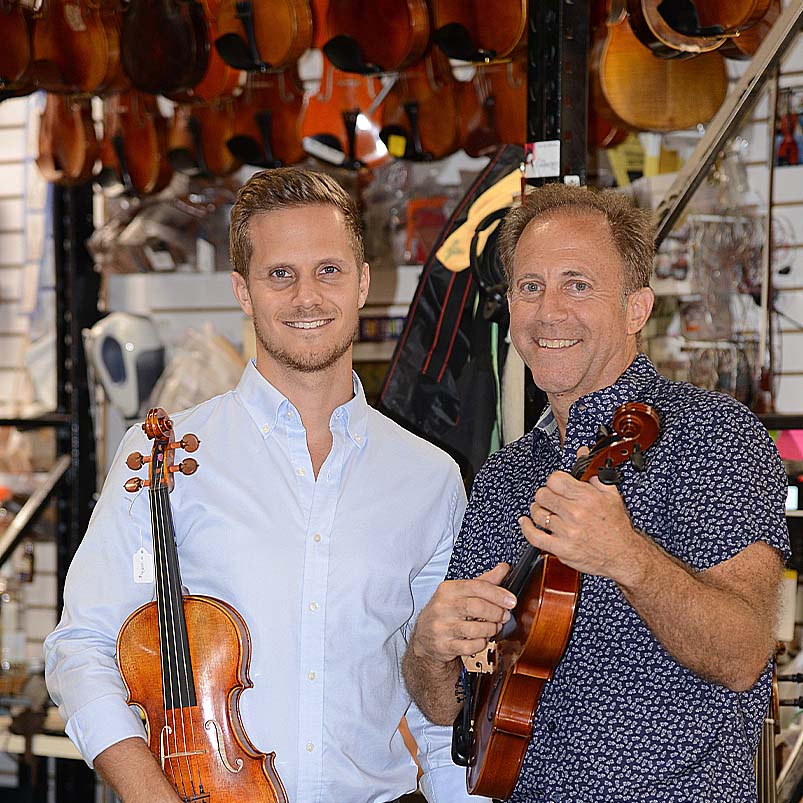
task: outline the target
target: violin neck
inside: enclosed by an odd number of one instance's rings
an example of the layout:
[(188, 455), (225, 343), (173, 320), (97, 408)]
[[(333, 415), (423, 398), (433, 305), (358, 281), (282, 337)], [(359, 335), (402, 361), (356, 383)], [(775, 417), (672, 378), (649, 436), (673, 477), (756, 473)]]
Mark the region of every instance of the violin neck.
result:
[(196, 698), (183, 602), (182, 586), (172, 516), (167, 488), (162, 487), (150, 491), (152, 529), (154, 546), (155, 580), (164, 696), (166, 709), (189, 707), (196, 705)]

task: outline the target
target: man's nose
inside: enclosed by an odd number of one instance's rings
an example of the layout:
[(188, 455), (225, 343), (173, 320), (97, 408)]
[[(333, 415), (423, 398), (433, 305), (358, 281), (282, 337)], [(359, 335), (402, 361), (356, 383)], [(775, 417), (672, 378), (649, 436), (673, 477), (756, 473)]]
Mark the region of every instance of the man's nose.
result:
[(294, 303), (298, 306), (305, 308), (314, 307), (321, 304), (323, 299), (317, 279), (313, 276), (300, 276), (296, 284), (296, 291), (294, 297)]
[(546, 287), (542, 295), (539, 316), (543, 321), (551, 323), (562, 321), (567, 317), (568, 308), (567, 299), (565, 295), (559, 287)]

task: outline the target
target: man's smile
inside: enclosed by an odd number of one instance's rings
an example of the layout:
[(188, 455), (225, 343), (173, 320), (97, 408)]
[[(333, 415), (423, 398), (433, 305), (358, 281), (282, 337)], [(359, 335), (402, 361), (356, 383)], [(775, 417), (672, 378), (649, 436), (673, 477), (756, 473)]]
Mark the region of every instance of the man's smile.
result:
[(313, 329), (322, 327), (332, 322), (333, 319), (315, 319), (317, 320), (305, 321), (285, 321), (284, 324), (292, 328), (301, 329)]
[(573, 346), (580, 342), (580, 340), (538, 338), (536, 341), (540, 348), (551, 349), (561, 349)]

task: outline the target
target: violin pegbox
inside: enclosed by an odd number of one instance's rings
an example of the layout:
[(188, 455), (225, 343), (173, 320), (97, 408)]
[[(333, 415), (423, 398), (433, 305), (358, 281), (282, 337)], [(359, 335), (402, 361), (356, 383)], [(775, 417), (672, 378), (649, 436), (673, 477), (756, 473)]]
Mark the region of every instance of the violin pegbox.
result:
[(173, 423), (163, 408), (150, 408), (142, 428), (148, 438), (154, 441), (153, 449), (149, 457), (137, 452), (129, 453), (125, 464), (134, 471), (149, 463), (149, 476), (147, 481), (135, 476), (125, 482), (124, 489), (132, 494), (147, 486), (153, 490), (165, 488), (169, 491), (173, 488), (173, 474), (179, 472), (185, 475), (192, 475), (197, 471), (199, 463), (194, 458), (188, 457), (175, 466), (173, 458), (175, 450), (182, 449), (191, 453), (198, 449), (200, 441), (196, 435), (188, 433), (179, 441), (174, 440)]

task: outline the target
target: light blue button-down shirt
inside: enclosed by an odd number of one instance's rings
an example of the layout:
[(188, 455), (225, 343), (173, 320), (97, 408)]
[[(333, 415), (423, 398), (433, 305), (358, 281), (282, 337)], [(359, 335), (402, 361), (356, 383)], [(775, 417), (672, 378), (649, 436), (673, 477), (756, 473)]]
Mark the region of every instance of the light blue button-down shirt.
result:
[[(406, 694), (399, 667), (413, 621), (444, 575), (466, 503), (457, 465), (443, 452), (407, 432), (368, 406), (358, 379), (354, 377), (355, 397), (334, 411), (330, 423), (334, 445), (315, 479), (299, 412), (248, 363), (237, 389), (173, 417), (176, 437), (192, 431), (201, 439), (196, 475), (178, 476), (171, 500), (183, 582), (190, 593), (218, 597), (234, 605), (249, 626), (253, 644), (250, 673), (255, 687), (242, 693), (240, 707), (245, 730), (260, 750), (276, 752), (276, 768), (293, 803), (371, 803), (391, 800), (416, 787), (416, 769), (396, 727), (405, 713), (421, 752), (423, 791), (432, 802), (467, 801), (464, 770), (450, 763), (450, 729), (428, 724)], [(125, 434), (86, 535), (69, 570), (62, 621), (45, 642), (48, 687), (67, 723), (67, 732), (88, 762), (116, 741), (144, 733), (138, 717), (125, 704), (126, 693), (115, 663), (115, 639), (126, 616), (155, 595), (152, 583), (134, 582), (133, 556), (142, 546), (152, 554), (148, 494), (128, 495), (121, 486), (132, 473), (123, 460), (130, 451), (150, 452), (150, 444), (138, 427)]]

